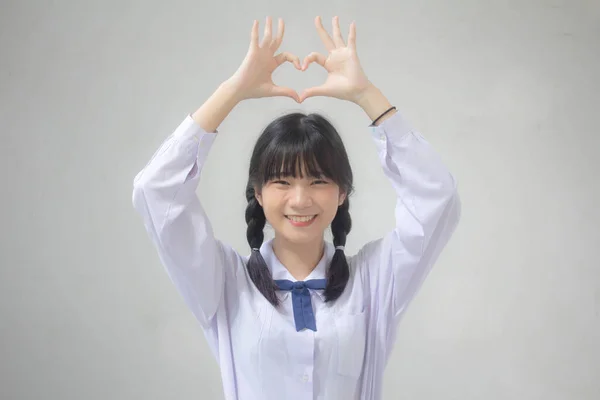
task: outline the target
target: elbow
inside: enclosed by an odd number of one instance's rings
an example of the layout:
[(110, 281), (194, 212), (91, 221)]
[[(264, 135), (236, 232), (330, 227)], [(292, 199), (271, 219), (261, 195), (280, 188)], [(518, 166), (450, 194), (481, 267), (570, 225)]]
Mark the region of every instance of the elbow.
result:
[(134, 193), (144, 187), (146, 183), (145, 175), (145, 169), (143, 169), (136, 174), (133, 180), (133, 187)]
[(145, 206), (146, 202), (145, 197), (146, 199), (145, 193), (147, 185), (145, 181), (142, 176), (142, 171), (134, 178), (133, 183), (132, 197), (131, 199), (133, 207), (137, 210), (141, 209)]
[(448, 173), (448, 177), (446, 181), (445, 182), (444, 186), (447, 193), (448, 200), (451, 202), (458, 200), (459, 202), (458, 182), (456, 178), (452, 173)]
[(448, 172), (448, 186), (453, 193), (457, 193), (458, 189), (458, 183), (457, 179), (452, 173)]
[(140, 210), (145, 201), (144, 199), (145, 197), (143, 192), (143, 188), (140, 184), (134, 183), (131, 200), (133, 206), (135, 210)]
[(460, 219), (462, 206), (461, 203), (461, 199), (459, 194), (458, 187), (456, 180), (453, 177), (453, 182), (452, 189), (449, 194), (448, 203), (448, 209), (449, 217), (456, 225)]
[(461, 212), (461, 199), (459, 193), (458, 186), (458, 182), (455, 176), (448, 172), (448, 179), (444, 183), (444, 194), (441, 198), (443, 199), (443, 204), (441, 209), (446, 216), (448, 218), (452, 220), (459, 220)]

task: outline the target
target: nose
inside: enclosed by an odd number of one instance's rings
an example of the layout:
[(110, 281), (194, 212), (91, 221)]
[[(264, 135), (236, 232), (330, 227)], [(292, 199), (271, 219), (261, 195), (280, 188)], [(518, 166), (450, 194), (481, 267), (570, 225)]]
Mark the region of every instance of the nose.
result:
[(292, 207), (299, 209), (303, 209), (312, 206), (312, 199), (311, 195), (310, 190), (299, 185), (293, 189), (293, 191), (291, 199), (291, 203)]

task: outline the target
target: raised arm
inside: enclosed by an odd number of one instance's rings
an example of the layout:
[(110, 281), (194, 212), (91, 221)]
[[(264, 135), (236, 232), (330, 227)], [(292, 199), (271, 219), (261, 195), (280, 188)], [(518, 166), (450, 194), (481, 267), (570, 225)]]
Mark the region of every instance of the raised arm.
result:
[(303, 71), (314, 62), (327, 69), (328, 77), (323, 85), (305, 90), (300, 96), (300, 100), (315, 96), (328, 96), (352, 102), (361, 107), (372, 121), (378, 120), (370, 128), (385, 173), (394, 187), (397, 197), (395, 229), (383, 238), (365, 245), (355, 257), (369, 294), (372, 310), (377, 313), (377, 320), (384, 325), (397, 320), (415, 294), (428, 272), (448, 241), (458, 222), (460, 214), (460, 204), (454, 179), (432, 148), (419, 133), (411, 129), (396, 110), (390, 110), (392, 105), (379, 89), (370, 82), (360, 64), (356, 49), (356, 23), (351, 23), (346, 45), (341, 33), (338, 16), (332, 19), (333, 36), (329, 35), (322, 25), (321, 17), (316, 17), (315, 24), (317, 31), (328, 52), (327, 56), (314, 52), (303, 61)]
[(254, 22), (249, 50), (242, 64), (233, 76), (219, 86), (213, 95), (195, 112), (186, 118), (162, 144), (147, 164), (134, 178), (133, 205), (142, 218), (146, 229), (158, 252), (159, 257), (172, 281), (188, 306), (203, 326), (207, 327), (217, 311), (225, 285), (226, 270), (236, 256), (229, 247), (222, 244), (214, 237), (212, 226), (196, 194), (202, 168), (217, 134), (217, 128), (239, 102), (246, 99), (274, 96), (287, 96), (297, 100), (298, 96), (293, 90), (275, 86), (271, 79), (272, 72), (285, 61), (292, 61), (300, 68), (298, 59), (288, 53), (273, 55), (281, 43), (283, 32), (283, 21), (280, 20), (279, 35), (272, 39), (270, 18), (268, 17), (263, 42), (258, 44), (258, 21)]
[[(365, 245), (357, 256), (365, 281), (369, 282), (371, 298), (374, 308), (380, 311), (379, 319), (382, 323), (397, 322), (408, 304), (414, 297), (454, 231), (460, 218), (460, 201), (455, 180), (431, 145), (403, 119), (400, 113), (393, 111), (386, 114), (370, 129), (384, 173), (390, 181), (396, 193), (395, 228), (384, 237)], [(371, 87), (358, 103), (373, 120), (390, 108), (389, 102), (377, 88)]]
[(234, 106), (236, 101), (228, 88), (221, 86), (193, 116), (186, 117), (175, 130), (161, 145), (147, 164), (134, 178), (133, 191), (133, 204), (136, 211), (141, 215), (146, 229), (170, 278), (188, 306), (204, 327), (216, 311), (222, 293), (224, 278), (223, 250), (219, 242), (214, 238), (212, 226), (196, 194), (201, 172), (209, 151), (217, 135), (216, 128)]

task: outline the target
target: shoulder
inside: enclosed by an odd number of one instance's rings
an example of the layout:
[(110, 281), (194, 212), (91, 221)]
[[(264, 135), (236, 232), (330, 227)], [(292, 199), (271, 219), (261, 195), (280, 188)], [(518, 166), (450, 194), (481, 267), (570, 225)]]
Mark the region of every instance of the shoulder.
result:
[(382, 251), (384, 251), (386, 238), (382, 237), (368, 242), (361, 246), (357, 253), (351, 256), (347, 256), (348, 261), (349, 265), (351, 265), (356, 268), (361, 268), (365, 266), (379, 261), (381, 257)]
[(217, 245), (219, 250), (220, 260), (222, 264), (226, 271), (234, 276), (237, 276), (241, 270), (245, 270), (245, 267), (247, 263), (248, 257), (243, 255), (235, 249), (229, 244), (219, 240), (217, 240)]

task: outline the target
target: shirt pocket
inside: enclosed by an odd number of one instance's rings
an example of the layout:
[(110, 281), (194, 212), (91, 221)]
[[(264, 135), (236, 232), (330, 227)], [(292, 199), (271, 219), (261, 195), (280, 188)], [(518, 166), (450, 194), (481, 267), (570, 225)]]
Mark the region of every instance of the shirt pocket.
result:
[(337, 337), (337, 372), (341, 375), (356, 378), (360, 376), (362, 370), (366, 345), (366, 316), (364, 310), (360, 312), (349, 314), (343, 314), (335, 316), (335, 321)]

